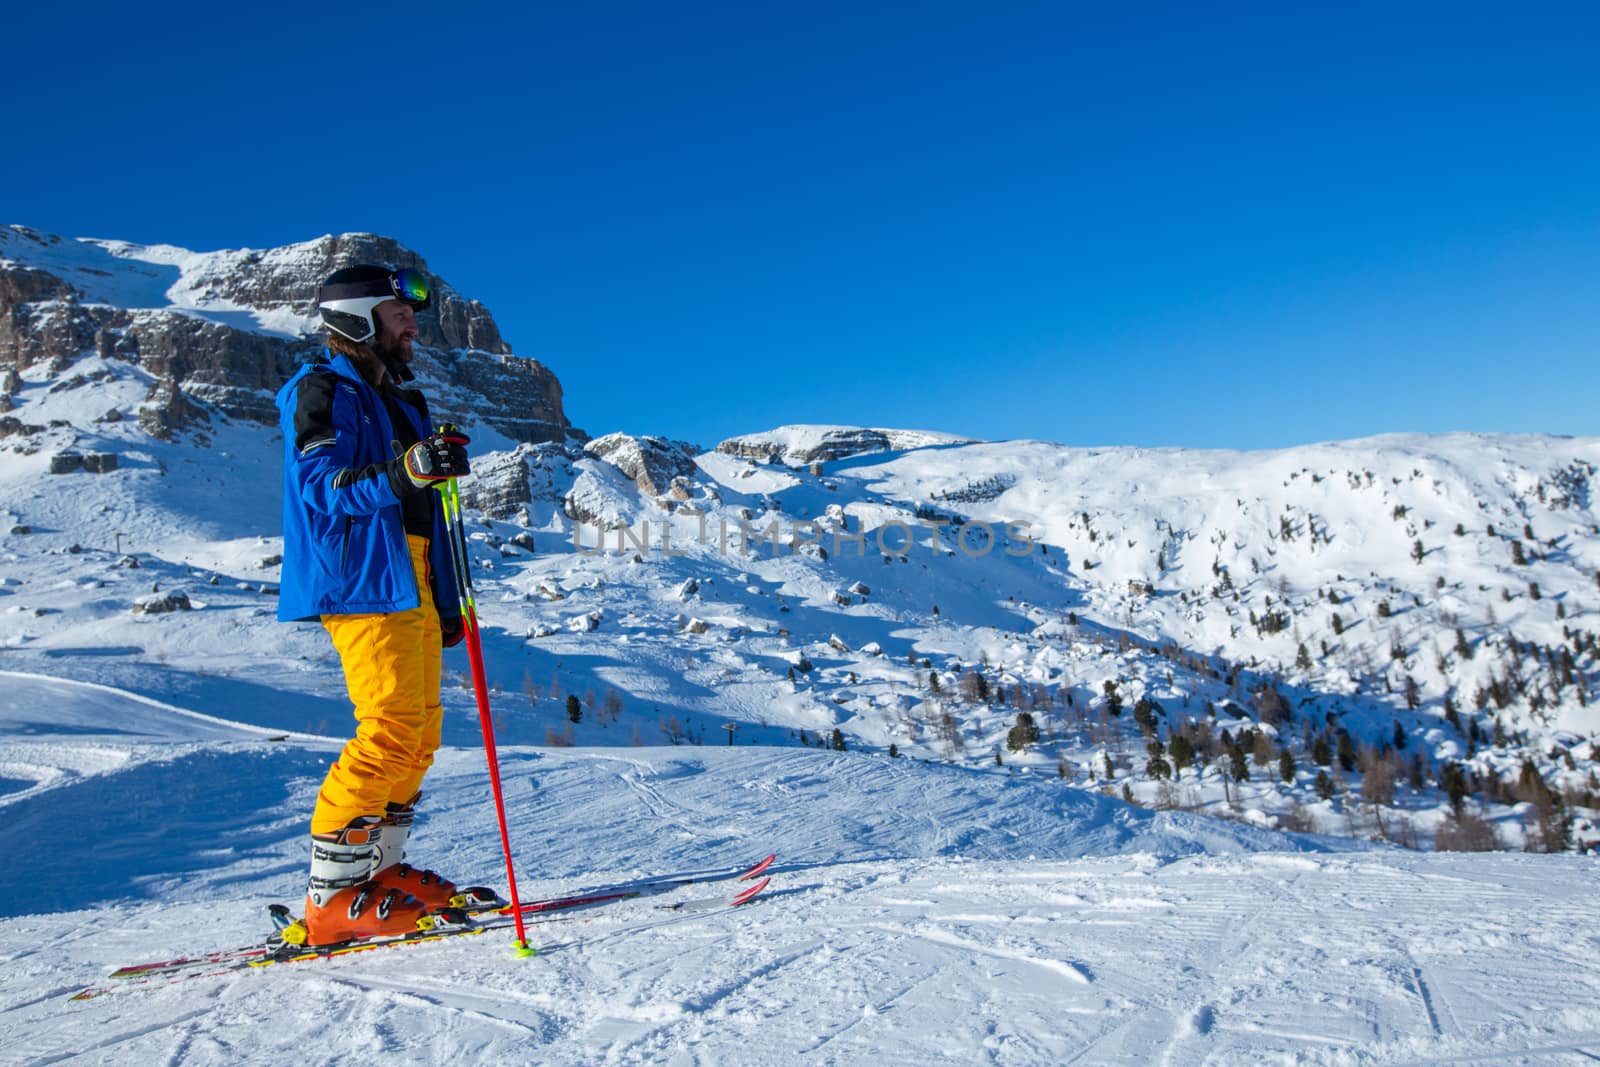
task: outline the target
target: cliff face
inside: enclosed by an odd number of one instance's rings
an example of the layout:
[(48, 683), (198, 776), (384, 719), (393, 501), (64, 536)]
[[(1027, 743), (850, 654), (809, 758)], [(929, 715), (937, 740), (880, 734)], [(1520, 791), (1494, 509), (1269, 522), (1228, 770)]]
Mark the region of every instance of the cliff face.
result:
[(300, 364), (320, 351), (322, 331), (314, 309), (318, 282), (340, 267), (365, 261), (422, 270), (435, 286), (434, 306), (420, 316), (416, 369), (441, 419), (488, 426), (515, 442), (563, 441), (569, 429), (558, 379), (538, 361), (513, 355), (488, 310), (431, 273), (422, 257), (389, 238), (350, 233), (270, 250), (199, 253), (163, 246), (72, 240), (11, 225), (0, 229), (0, 408), (8, 407), (26, 372), (57, 378), (87, 356), (137, 369), (149, 378), (147, 398), (135, 414), (151, 434), (166, 438), (207, 421), (213, 414), (269, 425), (277, 420), (272, 395)]

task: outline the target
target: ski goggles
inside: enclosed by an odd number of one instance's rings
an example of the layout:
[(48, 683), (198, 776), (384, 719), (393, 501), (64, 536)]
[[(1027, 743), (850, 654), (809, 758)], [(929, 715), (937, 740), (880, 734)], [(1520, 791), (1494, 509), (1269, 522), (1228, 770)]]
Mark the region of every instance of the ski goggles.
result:
[(388, 280), (394, 296), (418, 310), (426, 309), (431, 303), (431, 288), (426, 278), (421, 272), (407, 268), (392, 273)]
[(319, 304), (335, 304), (352, 300), (377, 298), (381, 300), (397, 299), (418, 310), (424, 310), (431, 305), (431, 287), (426, 277), (418, 270), (405, 268), (389, 273), (386, 278), (378, 278), (368, 281), (352, 282), (323, 286), (319, 293)]

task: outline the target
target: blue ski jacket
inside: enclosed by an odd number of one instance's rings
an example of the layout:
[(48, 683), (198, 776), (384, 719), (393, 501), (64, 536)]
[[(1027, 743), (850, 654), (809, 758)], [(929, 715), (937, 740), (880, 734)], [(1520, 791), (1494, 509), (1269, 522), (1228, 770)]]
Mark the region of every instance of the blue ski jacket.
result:
[[(307, 621), (325, 614), (388, 613), (418, 608), (419, 578), (427, 580), (441, 619), (455, 620), (461, 616), (442, 507), (435, 507), (429, 553), (430, 574), (417, 577), (408, 549), (400, 501), (388, 470), (398, 439), (383, 399), (343, 354), (303, 366), (276, 395), (285, 450), (283, 517), (284, 547), (278, 614), (279, 621)], [(398, 402), (420, 440), (433, 433), (426, 409), (416, 394), (420, 406)]]

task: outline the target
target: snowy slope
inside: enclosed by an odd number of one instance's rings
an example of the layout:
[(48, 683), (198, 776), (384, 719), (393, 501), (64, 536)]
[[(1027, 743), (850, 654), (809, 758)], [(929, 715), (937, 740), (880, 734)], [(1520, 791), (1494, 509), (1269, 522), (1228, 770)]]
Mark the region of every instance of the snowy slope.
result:
[[(1600, 978), (1584, 935), (1590, 866), (1576, 857), (1421, 855), (1255, 831), (1181, 813), (1152, 813), (1036, 781), (857, 755), (708, 747), (502, 752), (525, 894), (532, 896), (653, 872), (694, 870), (776, 848), (782, 857), (768, 900), (737, 913), (682, 917), (637, 903), (531, 928), (540, 956), (518, 961), (502, 935), (170, 985), (75, 1004), (64, 998), (121, 962), (250, 940), (268, 902), (294, 898), (301, 886), (303, 816), (331, 748), (315, 742), (215, 736), (219, 725), (103, 691), (8, 675), (12, 706), (49, 706), (55, 729), (14, 734), (5, 767), (58, 765), (60, 778), (3, 801), (8, 827), (24, 841), (51, 840), (28, 868), (9, 866), (0, 931), (0, 1062), (358, 1063), (485, 1062), (992, 1063), (1307, 1062), (1576, 1062), (1600, 1044)], [(495, 880), (500, 861), (480, 752), (455, 748), (438, 767), (417, 849), (465, 878)]]

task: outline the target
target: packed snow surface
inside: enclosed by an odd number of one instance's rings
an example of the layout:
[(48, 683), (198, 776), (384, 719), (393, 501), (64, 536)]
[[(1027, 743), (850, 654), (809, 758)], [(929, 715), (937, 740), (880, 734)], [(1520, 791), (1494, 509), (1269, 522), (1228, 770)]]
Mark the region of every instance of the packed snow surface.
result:
[[(304, 884), (304, 819), (334, 743), (263, 732), (114, 691), (6, 674), (0, 809), (22, 854), (0, 874), (0, 1063), (1017, 1063), (1583, 1063), (1600, 1054), (1600, 973), (1594, 965), (1591, 861), (1574, 856), (1424, 854), (1258, 830), (1181, 813), (1153, 813), (1024, 773), (1007, 776), (866, 754), (751, 747), (501, 750), (506, 798), (524, 896), (544, 897), (603, 882), (747, 862), (776, 849), (773, 885), (759, 902), (735, 911), (675, 914), (647, 897), (528, 927), (540, 954), (519, 960), (506, 933), (168, 984), (73, 1003), (67, 998), (121, 964), (246, 943), (263, 932), (266, 903), (296, 900)], [(504, 882), (482, 751), (463, 745), (442, 751), (414, 840), (417, 857), (466, 881)]]

